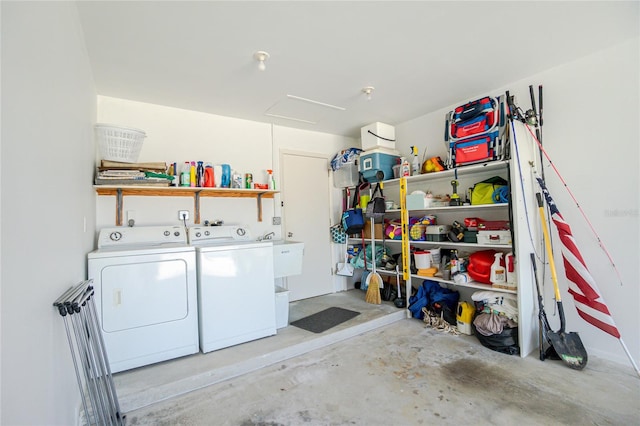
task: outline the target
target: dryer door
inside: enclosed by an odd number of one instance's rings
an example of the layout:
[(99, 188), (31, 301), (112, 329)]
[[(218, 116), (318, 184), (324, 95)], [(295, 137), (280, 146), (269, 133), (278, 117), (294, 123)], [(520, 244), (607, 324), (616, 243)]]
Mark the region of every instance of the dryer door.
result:
[(137, 263), (125, 264), (114, 264), (103, 267), (101, 271), (102, 325), (105, 332), (114, 332), (184, 319), (188, 313), (188, 299), (187, 264), (181, 259), (167, 259), (165, 260), (151, 260)]

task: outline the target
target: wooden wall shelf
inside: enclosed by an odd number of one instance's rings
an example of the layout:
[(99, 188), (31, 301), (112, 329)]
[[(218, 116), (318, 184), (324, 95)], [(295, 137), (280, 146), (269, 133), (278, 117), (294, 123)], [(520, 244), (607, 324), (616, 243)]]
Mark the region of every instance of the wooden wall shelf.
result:
[(94, 185), (96, 192), (99, 196), (116, 196), (116, 226), (123, 226), (123, 200), (124, 196), (150, 196), (181, 197), (194, 197), (194, 224), (200, 224), (200, 197), (241, 198), (255, 198), (257, 202), (258, 221), (262, 221), (262, 199), (267, 198), (274, 198), (274, 195), (280, 192), (273, 190), (251, 189), (217, 188), (187, 187), (166, 187), (144, 186), (102, 185)]

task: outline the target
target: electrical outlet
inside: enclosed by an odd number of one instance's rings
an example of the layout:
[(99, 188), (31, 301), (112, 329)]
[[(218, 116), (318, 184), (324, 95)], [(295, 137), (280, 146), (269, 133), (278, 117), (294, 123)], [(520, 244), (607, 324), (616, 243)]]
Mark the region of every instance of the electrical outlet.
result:
[(189, 211), (187, 210), (181, 210), (177, 213), (179, 213), (179, 220), (189, 220)]
[(275, 216), (274, 216), (272, 220), (272, 224), (275, 225), (281, 225), (281, 217)]

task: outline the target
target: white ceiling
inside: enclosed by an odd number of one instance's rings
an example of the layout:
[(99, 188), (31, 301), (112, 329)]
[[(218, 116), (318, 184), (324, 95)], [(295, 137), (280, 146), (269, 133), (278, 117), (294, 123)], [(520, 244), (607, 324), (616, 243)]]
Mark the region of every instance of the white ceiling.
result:
[[(397, 124), (459, 102), (638, 35), (639, 2), (628, 2), (414, 1), (296, 2), (225, 2), (108, 1), (102, 2), (79, 2), (78, 7), (98, 94), (334, 134), (358, 137), (360, 127), (375, 121)], [(265, 71), (260, 71), (252, 55), (259, 50), (270, 52)], [(317, 106), (286, 97), (291, 95), (345, 108), (341, 110)], [(315, 124), (265, 116), (267, 111), (315, 122)], [(361, 91), (364, 86), (375, 86), (370, 102)]]

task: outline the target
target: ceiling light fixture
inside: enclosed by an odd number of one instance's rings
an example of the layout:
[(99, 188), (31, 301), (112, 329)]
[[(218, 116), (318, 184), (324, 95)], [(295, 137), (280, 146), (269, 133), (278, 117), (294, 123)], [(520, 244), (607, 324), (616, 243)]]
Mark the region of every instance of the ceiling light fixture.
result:
[(362, 92), (366, 94), (368, 102), (369, 101), (370, 101), (372, 96), (372, 92), (376, 89), (372, 86), (367, 86), (362, 89)]
[(266, 67), (265, 65), (265, 61), (270, 57), (269, 53), (268, 53), (264, 51), (256, 51), (253, 56), (256, 61), (260, 62), (258, 66), (259, 70), (264, 71)]

